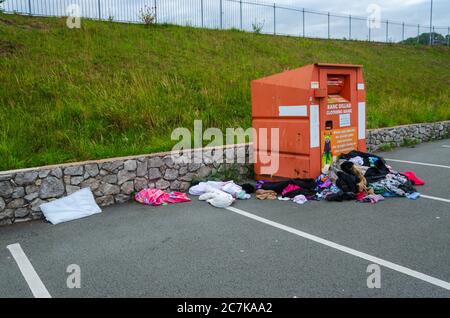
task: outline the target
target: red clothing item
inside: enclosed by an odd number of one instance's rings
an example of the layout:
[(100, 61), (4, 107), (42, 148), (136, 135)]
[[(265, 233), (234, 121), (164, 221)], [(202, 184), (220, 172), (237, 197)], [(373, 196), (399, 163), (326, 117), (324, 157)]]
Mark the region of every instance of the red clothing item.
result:
[(407, 177), (413, 184), (413, 185), (422, 186), (426, 184), (426, 182), (419, 178), (418, 178), (414, 172), (408, 171), (410, 172), (404, 172), (403, 175)]
[(359, 201), (363, 201), (367, 195), (365, 192), (360, 192), (356, 194), (356, 200)]
[(290, 184), (283, 190), (282, 195), (283, 196), (291, 192), (296, 190), (301, 189), (299, 186), (291, 184)]

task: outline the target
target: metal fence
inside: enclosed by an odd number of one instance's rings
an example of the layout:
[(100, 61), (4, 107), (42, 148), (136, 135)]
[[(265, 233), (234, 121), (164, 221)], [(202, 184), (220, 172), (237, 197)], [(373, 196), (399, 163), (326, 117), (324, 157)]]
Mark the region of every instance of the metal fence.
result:
[(172, 24), (215, 29), (238, 29), (244, 31), (278, 35), (285, 35), (303, 37), (333, 39), (345, 39), (367, 41), (396, 43), (411, 38), (417, 38), (417, 43), (422, 33), (432, 33), (435, 44), (443, 44), (450, 45), (450, 27), (429, 26), (386, 20), (381, 20), (379, 26), (375, 28), (369, 26), (367, 17), (346, 15), (278, 5), (256, 0), (249, 1), (243, 0), (6, 0), (2, 8), (8, 13), (26, 14), (36, 16), (69, 16), (68, 7), (74, 4), (78, 5), (81, 11), (81, 16), (85, 18), (132, 23), (142, 23), (139, 12), (146, 7), (154, 14), (156, 23), (163, 24)]

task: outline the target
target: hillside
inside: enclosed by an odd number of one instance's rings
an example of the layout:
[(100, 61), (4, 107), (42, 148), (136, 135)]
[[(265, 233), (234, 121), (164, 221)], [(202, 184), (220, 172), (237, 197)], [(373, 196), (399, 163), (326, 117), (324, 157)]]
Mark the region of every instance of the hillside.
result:
[(251, 109), (249, 83), (252, 79), (315, 62), (364, 64), (368, 91), (368, 128), (450, 119), (450, 51), (448, 47), (403, 46), (347, 41), (335, 41), (252, 34), (235, 31), (221, 31), (162, 25), (147, 28), (144, 26), (82, 20), (82, 29), (67, 29), (65, 19), (22, 17), (2, 14), (0, 20), (0, 170), (72, 161), (145, 153), (171, 149), (170, 134), (175, 127), (193, 127), (193, 119), (203, 119), (205, 126), (220, 127), (249, 127), (251, 123)]

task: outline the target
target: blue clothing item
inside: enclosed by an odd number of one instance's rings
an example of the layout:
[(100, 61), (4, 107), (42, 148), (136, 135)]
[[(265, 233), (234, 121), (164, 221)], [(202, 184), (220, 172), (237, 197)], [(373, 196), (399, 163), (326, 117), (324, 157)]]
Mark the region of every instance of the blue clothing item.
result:
[(369, 157), (369, 162), (371, 167), (375, 167), (376, 163), (379, 159), (380, 158), (374, 157)]
[(407, 197), (408, 199), (415, 200), (419, 199), (421, 196), (421, 194), (417, 192), (413, 192), (415, 193), (408, 194)]
[(396, 197), (400, 197), (400, 196), (392, 192), (387, 192), (381, 195), (386, 198), (392, 197), (390, 198)]

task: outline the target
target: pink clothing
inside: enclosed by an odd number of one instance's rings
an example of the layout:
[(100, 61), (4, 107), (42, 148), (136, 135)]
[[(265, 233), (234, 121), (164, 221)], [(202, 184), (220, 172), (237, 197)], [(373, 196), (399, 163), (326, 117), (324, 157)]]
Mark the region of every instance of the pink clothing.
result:
[(291, 184), (290, 184), (283, 190), (282, 195), (283, 196), (284, 196), (289, 193), (296, 190), (301, 189), (299, 186)]
[(185, 193), (179, 192), (174, 192), (168, 193), (163, 191), (159, 189), (145, 189), (135, 194), (135, 200), (140, 203), (147, 205), (158, 206), (165, 204), (171, 203), (190, 202), (191, 200)]

